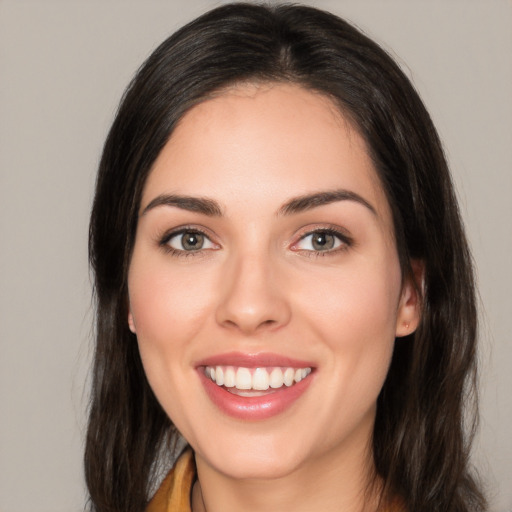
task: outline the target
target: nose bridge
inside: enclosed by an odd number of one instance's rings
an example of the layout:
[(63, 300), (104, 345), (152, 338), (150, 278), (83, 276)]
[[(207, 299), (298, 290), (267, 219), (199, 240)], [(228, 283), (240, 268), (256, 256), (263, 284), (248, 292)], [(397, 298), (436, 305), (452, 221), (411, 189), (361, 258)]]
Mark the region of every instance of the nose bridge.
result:
[(285, 290), (280, 284), (277, 278), (279, 272), (277, 263), (266, 250), (261, 248), (256, 250), (244, 249), (235, 252), (226, 260), (217, 312), (217, 322), (225, 327), (236, 328), (247, 334), (266, 329), (276, 328), (287, 323), (290, 317), (290, 306), (287, 300)]

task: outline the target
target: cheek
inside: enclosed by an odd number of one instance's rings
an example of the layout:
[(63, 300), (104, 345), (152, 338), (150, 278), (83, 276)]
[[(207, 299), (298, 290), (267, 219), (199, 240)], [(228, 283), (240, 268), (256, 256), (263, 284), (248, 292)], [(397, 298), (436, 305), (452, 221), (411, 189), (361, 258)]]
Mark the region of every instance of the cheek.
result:
[(333, 374), (344, 381), (339, 389), (373, 388), (373, 393), (378, 393), (387, 373), (394, 345), (398, 302), (400, 294), (401, 280), (400, 269), (397, 260), (390, 258), (376, 263), (350, 267), (350, 271), (344, 272), (342, 268), (329, 274), (328, 279), (313, 275), (303, 287), (309, 291), (305, 294), (300, 308), (308, 319), (308, 323), (315, 331), (315, 337), (324, 341), (332, 355), (329, 362)]
[(357, 337), (357, 332), (361, 337), (361, 343), (366, 336), (369, 343), (373, 339), (394, 334), (401, 284), (399, 264), (391, 259), (388, 264), (386, 261), (343, 267), (324, 274), (311, 274), (303, 278), (303, 307), (318, 319), (314, 322), (322, 329), (327, 328), (332, 334), (331, 338), (343, 337), (352, 333)]
[(180, 427), (186, 426), (187, 414), (184, 413), (184, 404), (194, 404), (194, 389), (190, 388), (189, 383), (194, 380), (193, 369), (190, 365), (191, 353), (194, 346), (193, 341), (209, 315), (210, 303), (207, 281), (204, 274), (200, 278), (197, 273), (178, 271), (162, 264), (148, 265), (149, 258), (141, 258), (145, 265), (139, 265), (139, 259), (133, 259), (129, 275), (129, 287), (130, 309), (135, 325), (140, 355), (147, 378), (157, 398), (168, 415)]
[(134, 266), (129, 276), (129, 286), (130, 308), (135, 325), (140, 355), (148, 381), (168, 414), (179, 417), (175, 410), (176, 404), (171, 399), (169, 390), (187, 395), (189, 391), (182, 388), (185, 382), (192, 378), (192, 369), (189, 363), (194, 345), (193, 341), (209, 314), (209, 294), (204, 274), (200, 280), (196, 273), (172, 271), (164, 265), (159, 265), (157, 271), (148, 265)]
[(199, 325), (197, 320), (207, 314), (210, 293), (207, 281), (204, 277), (190, 272), (162, 271), (154, 272), (145, 269), (140, 272), (134, 271), (130, 273), (129, 286), (130, 310), (133, 316), (137, 332), (138, 338), (150, 340), (156, 343), (160, 342), (166, 345), (179, 343), (182, 338), (186, 339), (193, 336)]

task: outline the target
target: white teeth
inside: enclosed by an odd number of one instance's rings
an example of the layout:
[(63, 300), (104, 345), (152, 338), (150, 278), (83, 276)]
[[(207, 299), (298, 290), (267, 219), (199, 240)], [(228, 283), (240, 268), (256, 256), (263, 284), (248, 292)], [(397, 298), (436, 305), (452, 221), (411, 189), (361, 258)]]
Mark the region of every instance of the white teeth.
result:
[(251, 374), (248, 368), (238, 368), (236, 375), (236, 381), (235, 388), (242, 390), (246, 390), (251, 389), (252, 385), (252, 379)]
[(311, 372), (311, 368), (300, 368), (302, 369), (298, 369), (295, 371), (294, 378), (295, 382), (299, 382), (309, 375)]
[(293, 384), (294, 379), (295, 375), (295, 371), (291, 368), (287, 368), (284, 373), (284, 384), (289, 387), (290, 386)]
[(252, 377), (252, 388), (256, 390), (267, 390), (269, 387), (269, 380), (270, 380), (268, 372), (263, 368), (256, 368)]
[(274, 368), (271, 373), (270, 376), (270, 387), (276, 389), (274, 388), (279, 388), (283, 386), (284, 382), (284, 378), (282, 370), (279, 368)]
[(234, 368), (230, 367), (225, 370), (224, 375), (224, 386), (229, 387), (227, 388), (235, 387), (236, 380), (235, 379), (235, 373)]
[(224, 384), (224, 372), (222, 368), (223, 367), (216, 367), (215, 373), (215, 377), (211, 379), (214, 380), (215, 380), (218, 385), (221, 386)]
[(293, 368), (289, 367), (285, 368), (278, 367), (268, 368), (252, 368), (225, 366), (209, 366), (204, 369), (205, 375), (219, 386), (224, 386), (228, 388), (235, 388), (239, 390), (248, 390), (265, 391), (270, 388), (274, 389), (278, 389), (284, 386), (289, 387), (307, 377), (312, 372), (311, 368)]

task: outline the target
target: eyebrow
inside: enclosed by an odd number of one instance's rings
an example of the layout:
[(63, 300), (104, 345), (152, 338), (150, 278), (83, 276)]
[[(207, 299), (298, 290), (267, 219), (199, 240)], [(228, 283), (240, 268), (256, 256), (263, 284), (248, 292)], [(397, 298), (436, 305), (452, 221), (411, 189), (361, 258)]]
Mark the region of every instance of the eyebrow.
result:
[(216, 201), (206, 198), (188, 196), (174, 195), (160, 195), (155, 198), (146, 206), (140, 216), (144, 215), (149, 211), (159, 206), (173, 206), (188, 211), (200, 213), (211, 217), (220, 216), (222, 215), (222, 211), (219, 205)]
[[(375, 208), (365, 199), (357, 193), (343, 189), (323, 191), (296, 197), (291, 199), (278, 209), (277, 215), (290, 215), (306, 211), (318, 207), (341, 201), (354, 201), (364, 206), (375, 215), (377, 215)], [(200, 213), (212, 217), (222, 216), (222, 210), (219, 204), (214, 200), (207, 198), (177, 195), (172, 194), (170, 195), (164, 194), (156, 197), (146, 206), (140, 216), (144, 215), (150, 210), (160, 206), (170, 206), (193, 212)]]
[(326, 191), (322, 191), (317, 193), (309, 194), (293, 198), (287, 202), (279, 209), (278, 214), (287, 215), (303, 212), (314, 208), (340, 201), (354, 201), (364, 206), (375, 215), (377, 215), (376, 209), (365, 199), (357, 193), (343, 189), (336, 189), (338, 190)]

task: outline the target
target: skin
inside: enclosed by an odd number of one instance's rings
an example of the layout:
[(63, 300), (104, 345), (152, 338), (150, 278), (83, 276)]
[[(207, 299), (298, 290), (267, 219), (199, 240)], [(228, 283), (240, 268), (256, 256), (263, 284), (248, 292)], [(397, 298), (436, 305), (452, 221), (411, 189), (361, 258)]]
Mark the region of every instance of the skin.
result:
[[(386, 377), (396, 336), (410, 334), (419, 321), (418, 296), (412, 283), (402, 278), (394, 239), (390, 208), (366, 148), (365, 142), (329, 99), (294, 85), (278, 84), (245, 85), (234, 87), (188, 111), (156, 161), (144, 188), (134, 250), (129, 271), (130, 328), (136, 333), (147, 378), (163, 408), (195, 451), (198, 475), (192, 499), (194, 511), (250, 511), (375, 510), (374, 496), (364, 495), (373, 472), (370, 444), (378, 395)], [(315, 368), (307, 391), (283, 413), (262, 421), (244, 421), (224, 414), (207, 397), (195, 366), (203, 358), (234, 351), (251, 354), (270, 352), (312, 362)], [(295, 197), (341, 189), (360, 196), (367, 204), (351, 199), (339, 200), (298, 212), (282, 213), (283, 206)], [(218, 205), (221, 215), (208, 215), (169, 205), (147, 206), (163, 194), (208, 198)], [(180, 235), (164, 243), (166, 233), (183, 225), (203, 231), (208, 236), (202, 250), (169, 252), (169, 244), (182, 249)], [(345, 237), (333, 250), (315, 251), (308, 232), (335, 228)]]

